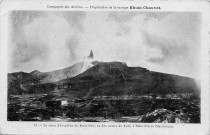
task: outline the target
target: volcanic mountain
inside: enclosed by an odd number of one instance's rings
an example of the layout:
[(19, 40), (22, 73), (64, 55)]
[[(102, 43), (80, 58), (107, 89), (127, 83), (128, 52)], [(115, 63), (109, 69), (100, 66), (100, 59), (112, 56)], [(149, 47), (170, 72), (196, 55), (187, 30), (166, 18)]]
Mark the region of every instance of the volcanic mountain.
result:
[(65, 88), (67, 92), (71, 93), (73, 91), (78, 91), (79, 93), (78, 97), (87, 98), (92, 96), (111, 95), (132, 95), (153, 94), (158, 94), (181, 93), (190, 93), (199, 94), (200, 89), (195, 83), (195, 79), (192, 78), (175, 75), (156, 72), (150, 71), (145, 68), (139, 67), (128, 67), (125, 63), (119, 62), (101, 62), (90, 68), (84, 72), (74, 77), (56, 82), (55, 85), (60, 88)]
[(41, 72), (36, 70), (29, 73), (24, 72), (8, 73), (8, 94), (35, 93), (46, 93), (52, 91), (56, 89), (65, 89), (68, 94), (77, 93), (76, 96), (77, 97), (87, 98), (92, 96), (111, 95), (131, 95), (154, 94), (183, 93), (193, 93), (200, 94), (200, 87), (194, 82), (200, 82), (192, 78), (169, 74), (150, 71), (148, 69), (140, 67), (128, 67), (126, 63), (118, 62), (99, 62), (94, 60), (93, 56), (93, 52), (91, 51), (89, 56), (84, 58), (82, 62), (78, 63), (66, 68), (49, 72)]

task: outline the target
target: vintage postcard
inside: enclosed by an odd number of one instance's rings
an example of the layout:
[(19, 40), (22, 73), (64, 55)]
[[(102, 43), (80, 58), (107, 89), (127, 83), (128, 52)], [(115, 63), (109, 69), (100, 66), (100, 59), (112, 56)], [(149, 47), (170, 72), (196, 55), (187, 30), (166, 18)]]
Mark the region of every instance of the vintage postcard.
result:
[(127, 1), (122, 2), (100, 1), (3, 1), (1, 5), (1, 46), (0, 50), (1, 60), (1, 99), (1, 120), (0, 133), (5, 134), (130, 134), (200, 134), (205, 135), (209, 134), (209, 45), (210, 7), (208, 1), (180, 1), (174, 2), (152, 1), (147, 2)]

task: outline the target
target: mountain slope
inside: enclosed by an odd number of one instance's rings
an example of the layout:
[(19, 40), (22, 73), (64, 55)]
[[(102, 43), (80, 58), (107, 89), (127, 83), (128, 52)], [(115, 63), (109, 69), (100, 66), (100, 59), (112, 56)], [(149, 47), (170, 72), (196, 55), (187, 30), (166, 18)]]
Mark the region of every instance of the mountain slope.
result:
[(194, 93), (199, 92), (200, 88), (197, 87), (193, 79), (188, 77), (184, 77), (175, 75), (161, 73), (150, 71), (144, 68), (138, 67), (128, 67), (125, 63), (117, 62), (102, 62), (104, 63), (99, 63), (91, 68), (80, 74), (72, 78), (62, 80), (55, 83), (59, 88), (67, 88), (67, 92), (75, 91), (79, 91), (80, 94), (77, 96), (82, 97), (98, 96), (105, 95), (131, 95), (152, 94), (156, 94), (179, 93)]
[[(19, 94), (25, 91), (28, 91), (32, 86), (39, 85), (43, 85), (47, 84), (61, 80), (73, 77), (83, 72), (89, 68), (91, 67), (88, 67), (84, 68), (85, 65), (87, 65), (88, 64), (83, 61), (84, 62), (77, 63), (69, 67), (62, 69), (49, 72), (41, 72), (36, 70), (29, 73), (23, 72), (8, 73), (8, 86), (9, 92), (10, 92), (14, 94)], [(91, 61), (91, 63), (93, 66), (99, 62), (96, 61)]]

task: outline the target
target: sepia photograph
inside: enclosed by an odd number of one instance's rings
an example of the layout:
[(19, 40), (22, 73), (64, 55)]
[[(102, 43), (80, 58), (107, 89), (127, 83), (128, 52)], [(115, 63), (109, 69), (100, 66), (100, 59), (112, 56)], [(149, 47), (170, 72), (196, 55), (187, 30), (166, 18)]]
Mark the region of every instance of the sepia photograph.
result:
[(145, 12), (139, 11), (97, 11), (93, 12), (87, 11), (47, 11), (25, 10), (12, 10), (9, 14), (9, 31), (10, 37), (8, 46), (7, 99), (7, 121), (31, 121), (54, 122), (96, 122), (119, 123), (201, 123), (201, 34), (202, 12), (179, 12), (167, 11), (161, 12), (149, 11)]

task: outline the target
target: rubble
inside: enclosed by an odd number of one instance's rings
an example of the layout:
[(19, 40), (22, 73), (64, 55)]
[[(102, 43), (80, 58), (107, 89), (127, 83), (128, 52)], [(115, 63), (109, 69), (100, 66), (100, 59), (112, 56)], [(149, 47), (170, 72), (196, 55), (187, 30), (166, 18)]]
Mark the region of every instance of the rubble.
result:
[(178, 113), (170, 111), (166, 109), (161, 108), (163, 109), (157, 109), (154, 111), (141, 116), (138, 120), (139, 122), (148, 123), (190, 123), (190, 119), (188, 115), (187, 114), (182, 112), (177, 114)]
[(200, 104), (199, 100), (187, 97), (183, 99), (174, 99), (173, 96), (164, 98), (160, 96), (153, 98), (147, 95), (137, 96), (132, 95), (128, 96), (98, 96), (91, 99), (75, 98), (72, 99), (67, 96), (61, 96), (46, 94), (39, 95), (29, 95), (13, 96), (9, 97), (8, 108), (8, 120), (11, 121), (75, 121), (79, 122), (83, 121), (90, 122), (131, 122), (154, 123), (200, 123)]

